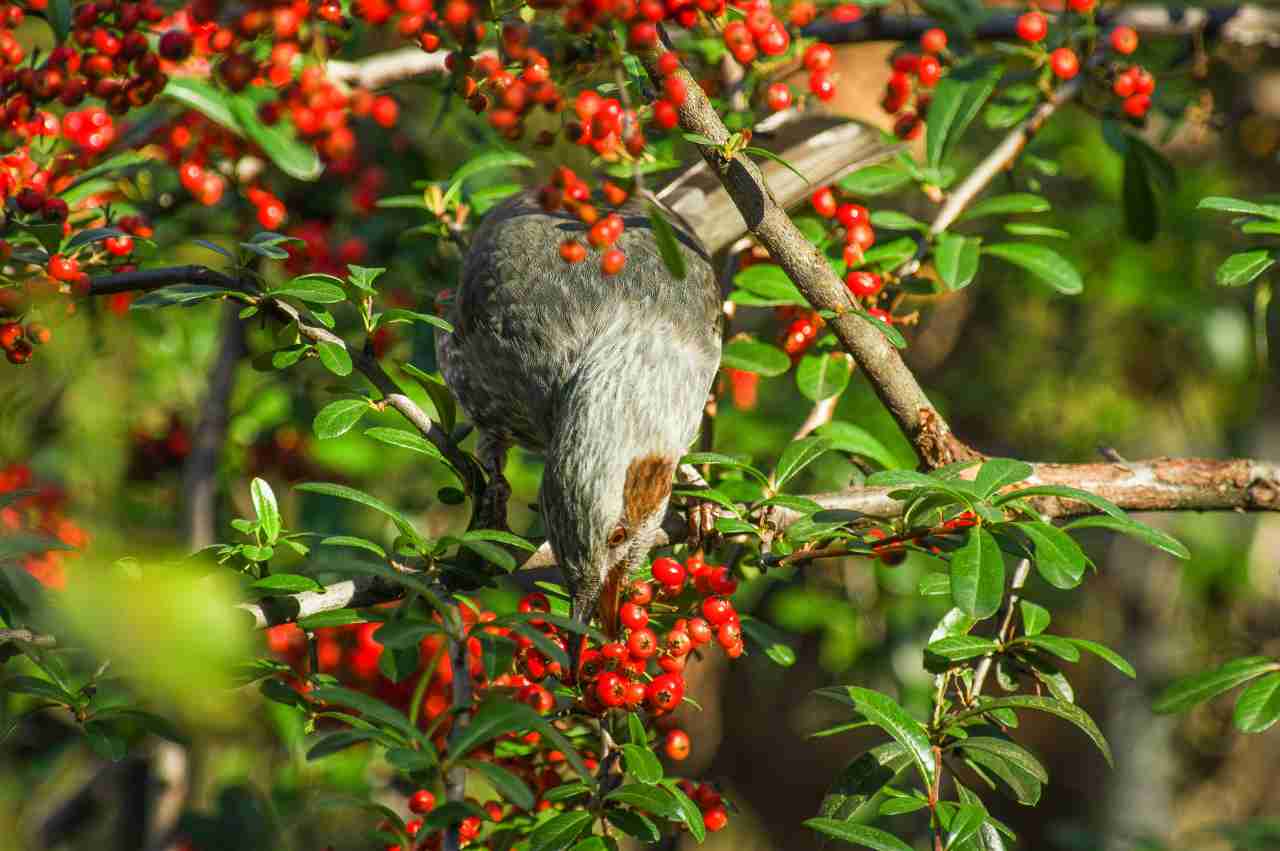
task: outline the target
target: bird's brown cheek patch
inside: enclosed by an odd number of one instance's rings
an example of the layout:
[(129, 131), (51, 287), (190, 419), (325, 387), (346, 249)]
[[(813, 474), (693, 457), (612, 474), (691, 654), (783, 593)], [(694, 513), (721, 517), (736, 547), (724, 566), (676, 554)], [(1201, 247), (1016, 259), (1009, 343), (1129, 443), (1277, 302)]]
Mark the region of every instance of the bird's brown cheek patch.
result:
[(623, 491), (623, 510), (628, 526), (633, 528), (659, 508), (670, 495), (675, 464), (671, 458), (655, 454), (636, 458), (629, 465)]

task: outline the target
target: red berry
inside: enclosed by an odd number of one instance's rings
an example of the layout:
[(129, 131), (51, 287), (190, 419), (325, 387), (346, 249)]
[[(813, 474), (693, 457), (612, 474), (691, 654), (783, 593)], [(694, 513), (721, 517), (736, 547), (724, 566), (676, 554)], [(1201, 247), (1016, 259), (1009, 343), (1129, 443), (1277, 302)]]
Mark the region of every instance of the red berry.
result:
[(267, 230), (274, 231), (282, 225), (287, 215), (284, 205), (277, 200), (272, 200), (258, 208), (257, 219), (261, 226)]
[(687, 628), (690, 638), (695, 646), (699, 646), (707, 643), (711, 641), (713, 636), (712, 630), (707, 620), (701, 617), (696, 617), (689, 620)]
[(861, 270), (857, 270), (847, 273), (845, 280), (846, 285), (852, 294), (861, 298), (866, 298), (876, 295), (881, 289), (883, 285), (881, 277), (877, 273)]
[[(522, 613), (538, 612), (543, 613), (550, 612), (550, 605), (549, 600), (545, 594), (541, 592), (533, 592), (522, 597), (518, 604), (518, 611)], [(536, 625), (538, 621), (530, 621)]]
[(848, 203), (840, 205), (836, 210), (835, 215), (837, 220), (844, 228), (851, 228), (860, 223), (865, 223), (869, 222), (869, 212), (867, 208), (861, 205)]
[(621, 623), (626, 627), (633, 630), (642, 628), (648, 623), (649, 615), (647, 609), (642, 606), (632, 602), (627, 602), (622, 605), (619, 612)]
[(892, 315), (888, 312), (880, 308), (871, 308), (867, 311), (869, 315), (888, 325), (893, 325), (893, 320)]
[(410, 811), (416, 814), (425, 814), (434, 809), (436, 800), (434, 794), (428, 790), (420, 789), (413, 793), (409, 800), (409, 807)]
[(194, 42), (190, 34), (181, 30), (169, 30), (162, 35), (159, 41), (158, 50), (161, 56), (165, 59), (176, 62), (184, 60), (191, 54)]
[(659, 72), (664, 76), (668, 76), (675, 73), (678, 69), (680, 64), (680, 57), (674, 52), (667, 51), (660, 56), (657, 64)]
[(1040, 42), (1047, 33), (1048, 26), (1046, 17), (1042, 13), (1033, 11), (1022, 14), (1016, 21), (1016, 31), (1019, 38), (1029, 42)]
[(654, 579), (666, 586), (678, 587), (683, 585), (686, 574), (684, 566), (674, 559), (667, 557), (661, 557), (654, 560), (652, 567), (652, 574)]
[(837, 205), (835, 197), (830, 187), (824, 187), (818, 189), (811, 197), (811, 203), (816, 213), (824, 218), (829, 218), (837, 214)]
[(927, 88), (931, 88), (940, 80), (942, 68), (941, 64), (937, 58), (928, 55), (921, 58), (917, 67), (917, 76), (921, 85)]
[(75, 259), (59, 254), (54, 254), (48, 262), (48, 274), (55, 280), (66, 282), (73, 282), (80, 276), (79, 262)]
[(741, 626), (733, 622), (726, 622), (720, 626), (717, 632), (717, 641), (722, 647), (727, 648), (741, 642), (742, 638)]
[(42, 324), (32, 322), (26, 328), (26, 335), (29, 341), (35, 344), (44, 345), (50, 342), (52, 338), (52, 332), (48, 327)]
[(679, 657), (687, 655), (692, 650), (693, 644), (692, 640), (687, 631), (673, 629), (665, 638), (667, 652), (674, 657)]
[(727, 825), (728, 819), (728, 814), (725, 806), (716, 806), (703, 811), (703, 820), (707, 831), (712, 832), (717, 832), (724, 829)]
[(0, 326), (0, 347), (6, 350), (10, 350), (22, 338), (23, 334), (22, 326), (17, 323), (5, 323)]
[(1137, 86), (1136, 68), (1131, 68), (1119, 74), (1116, 78), (1113, 84), (1113, 91), (1118, 97), (1127, 98), (1135, 93)]
[(1139, 43), (1138, 34), (1131, 26), (1119, 26), (1112, 31), (1110, 37), (1110, 44), (1113, 50), (1124, 55), (1132, 54), (1137, 48)]
[(1135, 94), (1125, 99), (1123, 106), (1125, 114), (1133, 118), (1141, 118), (1146, 114), (1150, 107), (1151, 99), (1149, 95), (1143, 94)]
[(651, 681), (646, 689), (646, 699), (651, 709), (657, 712), (670, 712), (679, 706), (683, 698), (685, 685), (682, 677), (672, 673), (667, 673), (657, 677)]
[(924, 33), (921, 38), (921, 47), (924, 53), (935, 54), (942, 52), (946, 48), (948, 39), (945, 31), (939, 28), (931, 28)]
[(645, 627), (631, 630), (627, 643), (627, 647), (631, 656), (638, 659), (648, 659), (657, 652), (657, 639), (653, 631)]
[(633, 708), (638, 706), (644, 702), (646, 694), (646, 684), (637, 680), (635, 681), (629, 681), (626, 686), (625, 702), (627, 706)]
[(875, 244), (875, 234), (870, 224), (864, 223), (859, 223), (846, 230), (845, 240), (847, 245), (855, 245), (863, 251), (865, 251)]
[(661, 99), (655, 102), (653, 106), (653, 112), (654, 122), (662, 129), (670, 129), (676, 126), (679, 120), (678, 112), (676, 106), (669, 101)]
[(19, 340), (10, 348), (6, 350), (6, 358), (11, 364), (20, 365), (27, 363), (31, 358), (34, 350), (30, 344), (24, 340)]
[(726, 623), (730, 618), (733, 609), (732, 604), (727, 599), (716, 596), (705, 598), (701, 607), (703, 616), (710, 625), (717, 626)]
[(616, 662), (624, 659), (628, 652), (626, 647), (622, 642), (609, 642), (601, 646), (600, 650), (601, 654), (605, 659)]
[(687, 96), (687, 89), (684, 80), (677, 76), (668, 76), (663, 81), (663, 90), (666, 100), (670, 101), (674, 106), (678, 107), (684, 103)]
[(823, 102), (831, 100), (835, 94), (835, 80), (828, 70), (818, 70), (811, 72), (809, 79), (810, 92)]
[(620, 674), (612, 671), (606, 671), (600, 675), (596, 682), (595, 693), (601, 704), (610, 708), (622, 706), (625, 701), (627, 686), (626, 682)]
[(45, 200), (41, 208), (41, 217), (47, 221), (56, 222), (64, 221), (67, 217), (69, 212), (68, 204), (62, 198), (50, 197)]
[(611, 276), (616, 274), (624, 268), (626, 261), (626, 255), (622, 250), (615, 248), (611, 248), (602, 255), (601, 262), (601, 269), (603, 274), (607, 276)]
[(1079, 60), (1074, 51), (1069, 48), (1062, 47), (1054, 50), (1050, 55), (1050, 65), (1054, 74), (1060, 79), (1067, 80), (1074, 78), (1079, 73)]
[(1096, 4), (1096, 0), (1069, 0), (1068, 4), (1071, 10), (1080, 13), (1086, 13), (1092, 10)]
[(834, 54), (831, 46), (818, 42), (809, 46), (804, 53), (803, 60), (804, 67), (811, 71), (818, 71), (830, 69), (833, 62)]
[(770, 110), (776, 112), (784, 110), (790, 107), (793, 99), (791, 90), (785, 83), (775, 82), (768, 87), (766, 95), (766, 101)]
[(377, 98), (373, 102), (371, 114), (376, 123), (385, 128), (393, 127), (397, 123), (399, 112), (399, 106), (393, 98), (384, 95)]
[(132, 237), (126, 235), (110, 237), (104, 240), (104, 244), (107, 251), (114, 256), (126, 256), (132, 252), (134, 247), (134, 243)]
[(688, 757), (690, 750), (690, 738), (683, 730), (673, 729), (668, 731), (664, 739), (663, 748), (666, 755), (672, 760), (681, 761)]
[(35, 213), (41, 210), (46, 199), (45, 193), (35, 188), (27, 187), (18, 192), (15, 200), (22, 211), (28, 213)]
[(567, 239), (560, 244), (559, 249), (560, 256), (565, 262), (573, 264), (583, 261), (586, 257), (587, 252), (585, 247), (578, 241), (571, 239)]

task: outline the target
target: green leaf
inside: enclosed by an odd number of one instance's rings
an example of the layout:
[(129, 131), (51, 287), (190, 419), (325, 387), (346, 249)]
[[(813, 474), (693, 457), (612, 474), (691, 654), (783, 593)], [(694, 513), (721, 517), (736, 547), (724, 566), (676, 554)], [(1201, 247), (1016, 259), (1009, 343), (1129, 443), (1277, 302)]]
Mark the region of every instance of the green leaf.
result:
[(937, 168), (980, 111), (999, 81), (1003, 68), (998, 64), (976, 62), (957, 66), (936, 87), (930, 108), (926, 130), (926, 146), (928, 165)]
[(731, 341), (724, 346), (722, 356), (722, 365), (728, 367), (771, 377), (783, 374), (790, 368), (791, 362), (789, 357), (779, 348), (770, 344), (750, 339), (739, 339)]
[(796, 383), (801, 395), (815, 402), (841, 394), (847, 387), (853, 371), (852, 361), (842, 352), (820, 352), (805, 355), (801, 360), (796, 370)]
[(189, 307), (207, 300), (234, 294), (236, 291), (213, 286), (186, 284), (179, 284), (158, 289), (135, 300), (130, 305), (130, 309), (139, 311), (174, 306)]
[(331, 627), (344, 626), (366, 622), (368, 618), (356, 609), (344, 608), (319, 613), (301, 618), (297, 622), (298, 626), (306, 630), (313, 630), (325, 627)]
[(1062, 528), (1069, 530), (1081, 528), (1104, 528), (1134, 537), (1148, 544), (1183, 560), (1189, 559), (1191, 554), (1185, 545), (1166, 533), (1126, 516), (1118, 517), (1104, 515), (1085, 517), (1074, 521)]
[(275, 502), (275, 494), (271, 490), (271, 486), (261, 479), (254, 479), (250, 484), (250, 493), (253, 500), (253, 509), (257, 514), (257, 519), (262, 527), (262, 532), (270, 544), (274, 544), (276, 537), (280, 537), (280, 508)]
[(323, 494), (359, 503), (375, 510), (390, 518), (402, 532), (416, 538), (418, 537), (416, 530), (405, 516), (391, 506), (372, 496), (352, 488), (334, 483), (322, 483), (312, 482), (296, 485), (295, 489), (303, 491)]
[(324, 702), (352, 708), (360, 712), (364, 720), (382, 725), (398, 732), (404, 741), (416, 740), (430, 746), (424, 735), (409, 723), (404, 714), (378, 699), (360, 692), (338, 686), (324, 685), (313, 689), (310, 696)]
[(280, 121), (273, 125), (269, 125), (260, 120), (257, 113), (261, 96), (257, 97), (247, 94), (226, 97), (228, 107), (239, 123), (242, 133), (255, 143), (270, 160), (286, 174), (298, 180), (314, 181), (323, 173), (324, 167), (314, 146), (300, 141), (295, 133), (291, 121)]
[(55, 38), (55, 43), (60, 44), (66, 39), (71, 30), (72, 16), (71, 0), (49, 0), (46, 10), (45, 15)]
[(5, 680), (5, 689), (12, 692), (27, 694), (72, 707), (81, 705), (84, 701), (51, 681), (27, 676), (14, 676)]
[(832, 449), (831, 440), (821, 436), (810, 436), (791, 443), (783, 450), (772, 478), (776, 488), (780, 489), (788, 482), (819, 457)]
[(1036, 497), (1052, 497), (1084, 503), (1109, 516), (1121, 519), (1127, 519), (1127, 515), (1119, 507), (1102, 497), (1080, 489), (1063, 485), (1035, 485), (995, 496), (992, 501), (996, 505), (1001, 505), (1013, 499)]
[(1050, 623), (1050, 614), (1048, 610), (1030, 601), (1024, 599), (1019, 601), (1019, 605), (1022, 616), (1023, 627), (1026, 635), (1036, 635), (1042, 632)]
[(1158, 229), (1158, 206), (1144, 154), (1136, 144), (1128, 144), (1125, 149), (1122, 194), (1127, 228), (1132, 236), (1140, 242), (1150, 242), (1155, 236)]
[(341, 730), (321, 737), (308, 751), (305, 758), (309, 761), (313, 761), (347, 749), (353, 746), (369, 742), (378, 738), (377, 732), (366, 730)]
[(915, 459), (901, 459), (894, 455), (883, 443), (864, 428), (847, 422), (837, 420), (820, 427), (816, 433), (830, 440), (834, 451), (863, 456), (888, 469), (912, 465)]
[(62, 247), (62, 251), (69, 252), (86, 245), (113, 237), (124, 236), (125, 232), (113, 227), (104, 227), (100, 228), (92, 228), (76, 232), (68, 239)]
[(518, 565), (514, 556), (500, 546), (483, 540), (463, 540), (461, 546), (509, 573), (515, 570)]
[(970, 529), (966, 543), (952, 554), (950, 576), (953, 603), (964, 613), (980, 619), (992, 616), (998, 611), (1004, 593), (1005, 577), (1005, 568), (1002, 554), (994, 537), (984, 527), (978, 526)]
[(583, 810), (572, 810), (555, 816), (537, 827), (529, 836), (529, 851), (563, 851), (576, 841), (583, 832), (589, 829), (594, 817), (591, 812)]
[(243, 131), (237, 118), (232, 112), (222, 91), (203, 79), (189, 76), (175, 76), (169, 78), (162, 95), (172, 98), (187, 107), (195, 110), (216, 123), (238, 135), (243, 135)]
[(865, 752), (847, 765), (831, 786), (820, 807), (821, 816), (843, 820), (859, 821), (875, 804), (885, 786), (894, 782), (912, 766), (912, 759), (908, 750), (895, 741), (880, 745)]
[(668, 819), (675, 818), (679, 810), (676, 802), (665, 786), (653, 786), (640, 783), (630, 783), (619, 787), (608, 794), (605, 799), (609, 801), (629, 805), (646, 814)]
[(984, 461), (979, 469), (974, 481), (975, 486), (982, 497), (988, 497), (1007, 486), (1028, 479), (1034, 472), (1032, 465), (1022, 461), (1000, 458), (992, 458)]
[(1233, 287), (1247, 285), (1275, 264), (1275, 260), (1265, 248), (1232, 254), (1217, 268), (1216, 281), (1219, 285)]
[(1094, 641), (1077, 638), (1067, 638), (1065, 639), (1081, 650), (1092, 653), (1105, 661), (1130, 678), (1136, 678), (1136, 671), (1130, 663), (1112, 649)]
[(871, 213), (870, 218), (871, 223), (874, 227), (887, 230), (906, 231), (917, 231), (924, 232), (928, 230), (928, 225), (905, 214), (891, 210), (876, 210)]
[(632, 837), (646, 844), (653, 844), (660, 841), (661, 835), (656, 825), (644, 815), (636, 811), (617, 808), (610, 808), (605, 811), (605, 815), (610, 824)]
[(976, 636), (964, 635), (946, 637), (928, 644), (925, 649), (926, 654), (931, 654), (952, 662), (961, 661), (978, 657), (997, 652), (999, 648), (999, 644), (993, 640)]
[(986, 198), (972, 205), (962, 217), (961, 221), (996, 215), (1001, 215), (1048, 212), (1051, 208), (1049, 201), (1041, 196), (1029, 193), (1010, 193)]
[(733, 278), (735, 286), (768, 300), (773, 304), (784, 304), (807, 306), (807, 302), (796, 286), (779, 266), (772, 264), (755, 264), (741, 271)]
[(520, 153), (503, 149), (498, 149), (483, 152), (469, 160), (455, 171), (450, 184), (443, 197), (444, 206), (448, 206), (461, 190), (464, 182), (470, 178), (482, 173), (502, 168), (514, 167), (518, 168), (529, 167), (534, 164), (532, 160)]
[(426, 373), (409, 363), (401, 364), (402, 369), (419, 383), (427, 393), (436, 409), (439, 421), (447, 433), (452, 433), (456, 425), (457, 403), (441, 376)]
[(1036, 569), (1047, 582), (1057, 588), (1067, 590), (1077, 587), (1082, 582), (1086, 567), (1086, 557), (1076, 542), (1061, 529), (1040, 521), (1015, 523), (1016, 528), (1031, 540), (1035, 553), (1034, 561)]
[(267, 593), (273, 595), (300, 593), (307, 591), (322, 591), (324, 587), (313, 578), (297, 574), (272, 574), (254, 582), (249, 586), (250, 590)]
[(657, 784), (663, 777), (663, 771), (662, 766), (654, 752), (645, 744), (629, 743), (621, 746), (624, 761), (627, 773), (639, 782), (649, 785)]
[(1004, 229), (1009, 233), (1016, 236), (1041, 237), (1060, 239), (1071, 239), (1071, 235), (1067, 230), (1040, 225), (1021, 222), (1010, 222), (1005, 224)]
[(372, 407), (366, 399), (342, 399), (330, 403), (319, 411), (313, 421), (313, 430), (317, 438), (328, 439), (340, 436), (355, 426)]
[(660, 254), (667, 269), (676, 280), (684, 280), (687, 271), (684, 257), (680, 249), (675, 232), (661, 208), (656, 204), (650, 202), (648, 206), (650, 227), (654, 235)]
[(1078, 271), (1064, 258), (1056, 252), (1044, 246), (1028, 243), (999, 243), (983, 247), (982, 253), (1000, 258), (1023, 268), (1050, 285), (1059, 292), (1070, 295), (1077, 294), (1083, 290), (1083, 283)]
[(935, 768), (933, 755), (927, 732), (923, 726), (913, 718), (893, 699), (879, 692), (857, 686), (848, 686), (844, 690), (853, 703), (854, 709), (869, 721), (888, 733), (893, 739), (909, 751), (923, 782), (927, 784), (931, 782)]
[(982, 751), (994, 754), (1040, 782), (1046, 784), (1049, 780), (1049, 774), (1040, 761), (1030, 752), (1017, 743), (1007, 739), (984, 736), (969, 736), (956, 745), (963, 751)]
[(1079, 651), (1072, 642), (1063, 637), (1048, 635), (1035, 635), (1020, 639), (1020, 643), (1035, 647), (1052, 655), (1069, 662), (1077, 662), (1080, 658)]
[(851, 194), (861, 196), (876, 196), (890, 193), (901, 188), (911, 182), (911, 176), (899, 166), (892, 164), (879, 164), (860, 169), (838, 180), (838, 187)]
[(371, 541), (362, 538), (351, 536), (329, 536), (320, 541), (320, 545), (353, 547), (365, 550), (381, 558), (386, 558), (386, 552), (382, 547)]
[(364, 432), (365, 436), (391, 446), (416, 452), (448, 465), (448, 462), (437, 447), (419, 434), (405, 429), (390, 427), (373, 427)]
[(341, 280), (331, 275), (317, 273), (299, 276), (269, 291), (268, 295), (275, 297), (292, 297), (306, 302), (323, 304), (343, 302), (346, 298)]
[(782, 667), (789, 667), (795, 664), (796, 654), (793, 648), (787, 643), (785, 635), (771, 625), (759, 619), (749, 616), (743, 616), (741, 622), (743, 631), (750, 640), (762, 647), (767, 657), (776, 664)]
[(1059, 700), (1055, 698), (1029, 695), (1016, 695), (1010, 697), (987, 699), (982, 701), (979, 708), (961, 713), (952, 720), (961, 720), (965, 718), (993, 712), (1002, 709), (1030, 709), (1048, 713), (1068, 721), (1084, 732), (1094, 742), (1110, 766), (1114, 764), (1110, 747), (1095, 723), (1086, 712), (1074, 704)]
[(967, 237), (945, 231), (938, 236), (935, 254), (935, 266), (939, 275), (948, 288), (953, 291), (961, 289), (969, 285), (976, 275), (979, 266), (981, 239), (976, 237)]
[(439, 316), (431, 314), (397, 308), (393, 308), (384, 311), (377, 316), (376, 327), (381, 327), (390, 324), (420, 322), (433, 326), (447, 333), (452, 333), (454, 329), (451, 323)]
[(748, 155), (762, 157), (778, 163), (800, 178), (807, 185), (811, 185), (809, 179), (792, 164), (782, 157), (774, 152), (764, 148), (749, 146), (742, 150)]
[(674, 780), (665, 780), (662, 785), (674, 800), (675, 806), (675, 815), (672, 820), (683, 821), (696, 842), (700, 844), (704, 841), (706, 833), (705, 824), (701, 810), (679, 787)]
[(911, 847), (885, 831), (865, 825), (825, 818), (812, 818), (805, 821), (804, 825), (816, 831), (852, 844), (878, 851), (912, 851)]
[(1271, 728), (1280, 718), (1280, 673), (1273, 673), (1256, 680), (1243, 690), (1236, 703), (1233, 719), (1236, 727), (1246, 733), (1259, 733)]
[(327, 341), (322, 341), (317, 344), (318, 355), (323, 365), (331, 372), (341, 377), (351, 374), (353, 367), (352, 359), (345, 346), (339, 343)]
[(505, 733), (522, 730), (537, 730), (565, 755), (566, 759), (583, 780), (595, 785), (593, 776), (572, 744), (561, 731), (527, 705), (496, 695), (491, 695), (483, 701), (466, 727), (456, 735), (456, 739), (451, 742), (450, 759), (458, 759), (476, 747)]
[(1215, 669), (1179, 679), (1166, 688), (1156, 700), (1152, 708), (1157, 714), (1169, 714), (1183, 711), (1215, 697), (1252, 679), (1280, 669), (1280, 661), (1267, 657), (1256, 656), (1234, 659)]
[(1197, 204), (1197, 209), (1202, 209), (1236, 213), (1247, 215), (1253, 215), (1276, 220), (1280, 220), (1280, 205), (1260, 204), (1228, 197), (1211, 196), (1203, 199)]
[(462, 763), (469, 769), (480, 773), (500, 796), (520, 809), (531, 810), (536, 802), (536, 798), (525, 782), (511, 772), (492, 762), (476, 760), (466, 760)]
[(986, 818), (986, 811), (980, 806), (973, 804), (966, 804), (958, 807), (948, 825), (948, 834), (943, 848), (950, 849), (958, 844), (963, 844), (976, 835)]

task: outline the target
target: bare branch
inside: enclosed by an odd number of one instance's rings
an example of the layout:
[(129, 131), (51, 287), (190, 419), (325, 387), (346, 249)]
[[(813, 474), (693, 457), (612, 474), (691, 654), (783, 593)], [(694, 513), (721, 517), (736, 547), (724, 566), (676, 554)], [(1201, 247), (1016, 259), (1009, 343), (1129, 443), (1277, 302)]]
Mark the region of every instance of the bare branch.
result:
[(259, 629), (294, 622), (312, 615), (344, 608), (363, 608), (398, 599), (404, 595), (404, 588), (381, 578), (361, 576), (353, 579), (331, 583), (321, 591), (310, 591), (289, 595), (269, 597), (257, 602), (237, 603), (237, 608), (248, 613), (253, 620), (254, 628)]
[(54, 636), (36, 633), (28, 629), (20, 628), (0, 629), (0, 645), (8, 643), (22, 643), (41, 648), (50, 648), (56, 646), (57, 641)]
[(429, 53), (417, 47), (407, 47), (374, 55), (355, 61), (329, 60), (326, 65), (327, 76), (332, 80), (367, 89), (377, 89), (392, 83), (419, 76), (447, 73), (446, 62), (448, 51), (437, 51)]
[(983, 191), (1000, 172), (1008, 168), (1032, 138), (1059, 107), (1077, 96), (1082, 88), (1082, 79), (1078, 77), (1059, 86), (1050, 99), (1041, 104), (1025, 119), (1016, 126), (970, 173), (965, 179), (948, 194), (945, 202), (930, 227), (930, 235), (935, 236), (950, 227), (977, 195)]

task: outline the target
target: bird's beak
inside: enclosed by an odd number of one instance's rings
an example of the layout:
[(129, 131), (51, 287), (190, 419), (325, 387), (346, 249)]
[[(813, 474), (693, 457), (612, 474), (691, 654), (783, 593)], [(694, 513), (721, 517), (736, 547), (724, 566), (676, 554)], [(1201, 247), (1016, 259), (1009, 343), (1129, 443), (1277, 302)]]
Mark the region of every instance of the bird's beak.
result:
[[(571, 618), (585, 626), (590, 624), (593, 616), (598, 617), (605, 634), (610, 639), (616, 638), (619, 632), (619, 616), (623, 583), (624, 569), (610, 571), (598, 596), (588, 593), (577, 593), (571, 601), (570, 612)], [(570, 660), (572, 681), (576, 682), (580, 668), (582, 652), (586, 643), (586, 635), (575, 634), (570, 638), (568, 655)]]

